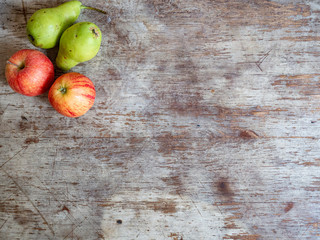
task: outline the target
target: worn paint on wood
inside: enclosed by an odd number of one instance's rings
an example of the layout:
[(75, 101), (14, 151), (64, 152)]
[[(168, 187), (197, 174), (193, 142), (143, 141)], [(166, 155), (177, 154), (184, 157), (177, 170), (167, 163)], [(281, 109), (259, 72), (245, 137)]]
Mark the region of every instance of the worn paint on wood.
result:
[[(41, 8), (56, 6), (64, 1), (7, 0), (0, 2), (0, 75), (0, 191), (1, 195), (0, 214), (0, 239), (166, 239), (175, 240), (198, 239), (238, 239), (245, 240), (268, 239), (320, 239), (320, 233), (320, 150), (319, 60), (320, 49), (318, 41), (320, 5), (315, 1), (264, 0), (258, 1), (227, 0), (145, 1), (84, 1), (82, 3), (108, 11), (107, 16), (84, 9), (78, 21), (92, 21), (99, 26), (103, 34), (102, 47), (95, 58), (72, 69), (91, 78), (97, 90), (96, 103), (87, 114), (75, 120), (60, 116), (50, 105), (46, 94), (31, 98), (14, 93), (6, 83), (4, 72), (5, 61), (15, 52), (23, 48), (35, 48), (28, 42), (25, 31), (26, 22), (33, 12)], [(57, 52), (56, 48), (44, 51), (53, 62)], [(63, 73), (56, 71), (56, 78)]]

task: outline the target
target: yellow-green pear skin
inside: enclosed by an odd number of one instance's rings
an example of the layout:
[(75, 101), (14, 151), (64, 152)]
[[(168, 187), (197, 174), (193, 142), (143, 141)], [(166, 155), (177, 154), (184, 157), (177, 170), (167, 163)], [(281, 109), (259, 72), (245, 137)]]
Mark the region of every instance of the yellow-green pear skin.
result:
[(60, 39), (58, 55), (57, 54), (56, 63), (57, 67), (63, 70), (63, 71), (67, 71), (78, 64), (89, 60), (96, 56), (100, 48), (101, 42), (102, 37), (100, 29), (94, 23), (88, 22), (80, 22), (73, 25), (66, 30), (65, 30)]
[(79, 1), (70, 1), (53, 8), (49, 8), (41, 9), (35, 12), (29, 19), (27, 23), (27, 31), (28, 37), (31, 43), (35, 46), (41, 48), (47, 49), (55, 47), (59, 41), (62, 33), (76, 21), (80, 14), (82, 3)]
[(72, 1), (66, 2), (56, 7), (52, 8), (47, 8), (41, 9), (35, 12), (29, 19), (27, 23), (27, 34), (30, 41), (34, 46), (45, 49), (49, 49), (55, 47), (59, 42), (59, 40), (63, 32), (75, 22), (78, 18), (82, 9), (89, 9), (98, 11), (103, 13), (107, 13), (101, 10), (91, 7), (84, 6), (80, 1), (74, 0)]

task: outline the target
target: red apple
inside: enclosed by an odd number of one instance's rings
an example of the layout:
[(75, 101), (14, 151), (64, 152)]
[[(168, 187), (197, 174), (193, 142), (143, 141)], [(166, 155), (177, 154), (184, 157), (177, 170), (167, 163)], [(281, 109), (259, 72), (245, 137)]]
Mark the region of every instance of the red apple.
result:
[(61, 114), (68, 117), (78, 117), (84, 114), (93, 106), (96, 94), (94, 85), (91, 80), (87, 77), (79, 73), (74, 72), (70, 72), (62, 75), (54, 82), (49, 91), (48, 96), (50, 102), (53, 107)]
[(54, 80), (54, 67), (51, 61), (46, 55), (41, 52), (37, 50), (27, 49), (23, 49), (13, 54), (7, 62), (5, 70), (5, 75), (8, 83), (13, 90), (21, 94), (28, 96), (36, 96), (45, 93), (49, 89), (52, 84)]

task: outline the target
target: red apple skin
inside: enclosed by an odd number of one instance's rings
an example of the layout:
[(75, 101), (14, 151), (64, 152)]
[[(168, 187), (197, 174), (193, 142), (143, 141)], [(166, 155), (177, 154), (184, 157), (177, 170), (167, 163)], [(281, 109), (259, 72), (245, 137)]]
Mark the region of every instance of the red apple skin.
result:
[(48, 96), (49, 101), (55, 110), (61, 114), (65, 116), (73, 118), (78, 117), (83, 115), (93, 106), (96, 94), (95, 87), (91, 80), (87, 77), (79, 73), (74, 72), (70, 72), (62, 75), (54, 82), (49, 91)]
[(48, 57), (40, 51), (31, 49), (22, 49), (11, 56), (6, 65), (5, 71), (5, 75), (8, 83), (13, 90), (21, 94), (28, 96), (35, 96), (40, 95), (48, 91), (50, 87), (54, 81), (54, 67), (52, 63)]

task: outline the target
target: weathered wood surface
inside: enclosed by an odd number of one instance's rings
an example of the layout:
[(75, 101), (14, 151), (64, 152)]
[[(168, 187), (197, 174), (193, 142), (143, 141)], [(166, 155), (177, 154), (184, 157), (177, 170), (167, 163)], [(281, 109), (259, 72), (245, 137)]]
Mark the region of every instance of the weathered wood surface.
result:
[[(0, 239), (200, 239), (320, 239), (320, 87), (320, 62), (319, 25), (320, 6), (318, 1), (261, 0), (257, 1), (231, 0), (161, 0), (136, 0), (84, 1), (82, 3), (107, 10), (108, 16), (84, 9), (78, 21), (94, 21), (103, 31), (103, 42), (99, 54), (92, 60), (71, 69), (89, 76), (96, 86), (97, 96), (94, 106), (87, 114), (77, 119), (69, 119), (58, 114), (50, 105), (45, 94), (39, 97), (27, 97), (14, 93), (6, 82), (4, 74), (5, 61), (15, 52), (23, 48), (34, 48), (28, 41), (25, 33), (26, 21), (36, 9), (56, 6), (64, 1), (20, 0), (3, 0), (0, 4), (0, 71), (1, 76), (0, 87)], [(58, 49), (44, 51), (54, 61)]]

